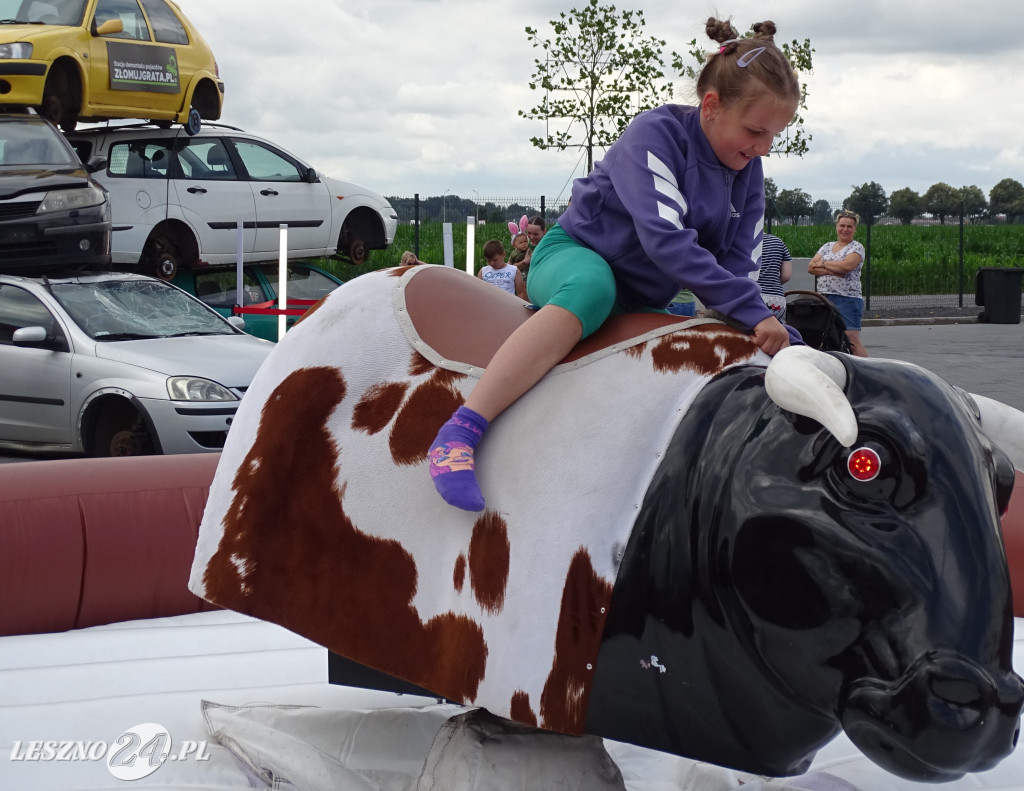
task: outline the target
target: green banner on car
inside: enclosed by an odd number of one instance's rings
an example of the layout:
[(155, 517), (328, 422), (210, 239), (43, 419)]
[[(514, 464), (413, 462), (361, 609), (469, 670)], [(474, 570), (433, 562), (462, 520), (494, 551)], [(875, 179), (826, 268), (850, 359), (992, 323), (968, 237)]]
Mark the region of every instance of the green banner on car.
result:
[(176, 93), (180, 91), (178, 65), (175, 48), (169, 47), (112, 42), (107, 42), (110, 86), (110, 90), (143, 91), (169, 93)]

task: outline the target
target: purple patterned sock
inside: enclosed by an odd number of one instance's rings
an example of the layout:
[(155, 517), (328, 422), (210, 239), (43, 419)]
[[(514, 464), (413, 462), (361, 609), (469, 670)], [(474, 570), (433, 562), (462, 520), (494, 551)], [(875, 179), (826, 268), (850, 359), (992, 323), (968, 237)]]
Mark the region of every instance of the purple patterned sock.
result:
[(484, 499), (477, 482), (474, 470), (474, 450), (490, 422), (474, 411), (463, 406), (459, 408), (440, 430), (429, 451), (430, 475), (439, 494), (449, 504), (468, 511), (480, 511), (484, 509)]

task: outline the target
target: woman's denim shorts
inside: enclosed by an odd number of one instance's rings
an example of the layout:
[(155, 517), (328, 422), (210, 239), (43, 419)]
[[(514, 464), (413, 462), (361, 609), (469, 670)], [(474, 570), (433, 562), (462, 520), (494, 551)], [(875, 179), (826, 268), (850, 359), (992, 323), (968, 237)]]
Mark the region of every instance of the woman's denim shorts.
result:
[(846, 330), (856, 331), (860, 331), (864, 302), (862, 298), (845, 296), (833, 294), (823, 294), (835, 308), (842, 318), (846, 326)]

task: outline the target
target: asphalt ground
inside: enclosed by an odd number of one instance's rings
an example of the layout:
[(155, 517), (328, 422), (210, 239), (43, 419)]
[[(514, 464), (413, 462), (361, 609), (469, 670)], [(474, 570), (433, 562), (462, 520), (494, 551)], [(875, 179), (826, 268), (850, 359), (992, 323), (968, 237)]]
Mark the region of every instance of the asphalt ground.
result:
[(969, 320), (942, 322), (936, 319), (907, 319), (885, 325), (862, 326), (861, 339), (871, 357), (895, 359), (915, 363), (931, 371), (949, 383), (971, 392), (1000, 401), (1024, 412), (1024, 324), (987, 324)]

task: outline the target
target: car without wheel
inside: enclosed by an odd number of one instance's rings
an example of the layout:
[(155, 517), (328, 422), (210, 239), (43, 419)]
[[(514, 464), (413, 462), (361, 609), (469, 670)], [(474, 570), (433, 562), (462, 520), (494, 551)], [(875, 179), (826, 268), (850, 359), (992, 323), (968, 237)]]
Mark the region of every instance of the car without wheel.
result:
[(34, 453), (83, 453), (94, 456), (111, 456), (213, 452), (221, 450), (243, 394), (274, 345), (248, 335), (200, 301), (166, 282), (135, 273), (77, 273), (34, 277), (0, 275), (0, 442), (0, 449)]
[(107, 193), (89, 174), (74, 151), (56, 128), (31, 111), (0, 114), (0, 270), (9, 273), (31, 274), (72, 266), (106, 266), (110, 263), (111, 211)]
[(280, 259), (280, 226), (287, 225), (287, 258), (298, 259), (339, 255), (353, 264), (365, 263), (371, 249), (385, 249), (393, 242), (398, 222), (396, 212), (382, 195), (356, 184), (329, 178), (286, 150), (265, 139), (228, 125), (206, 124), (195, 136), (146, 124), (126, 124), (79, 130), (66, 136), (84, 162), (97, 156), (107, 163), (92, 174), (110, 192), (113, 217), (112, 259), (121, 268), (139, 266), (144, 273), (171, 280), (180, 267), (235, 263), (240, 250), (246, 264)]
[(175, 122), (188, 125), (190, 132), (198, 129), (202, 121), (220, 118), (224, 88), (212, 50), (172, 0), (0, 0), (0, 104), (37, 107), (39, 112), (67, 132), (75, 128), (79, 120), (103, 120), (113, 118), (142, 118), (169, 124)]

